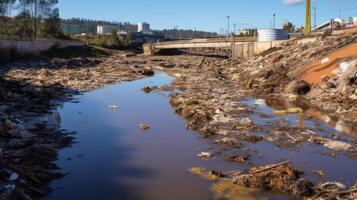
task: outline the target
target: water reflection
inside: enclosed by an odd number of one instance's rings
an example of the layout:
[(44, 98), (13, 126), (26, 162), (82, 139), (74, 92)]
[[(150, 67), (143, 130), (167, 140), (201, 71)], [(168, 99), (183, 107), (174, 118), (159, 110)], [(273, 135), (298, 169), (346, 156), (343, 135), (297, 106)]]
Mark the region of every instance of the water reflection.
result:
[[(61, 171), (71, 173), (67, 176), (53, 183), (52, 187), (57, 188), (47, 199), (127, 199), (159, 199), (210, 199), (212, 195), (209, 189), (210, 183), (200, 179), (188, 172), (187, 168), (194, 166), (202, 166), (212, 169), (232, 170), (238, 167), (234, 164), (227, 163), (217, 159), (205, 161), (195, 156), (199, 151), (207, 146), (204, 140), (199, 140), (199, 135), (186, 129), (186, 122), (174, 114), (167, 98), (167, 93), (155, 93), (145, 94), (141, 89), (146, 86), (159, 86), (171, 83), (171, 78), (159, 72), (155, 77), (106, 87), (102, 89), (90, 92), (78, 97), (79, 103), (66, 103), (58, 110), (62, 119), (61, 127), (68, 130), (73, 130), (77, 132), (76, 139), (79, 143), (70, 148), (60, 151), (60, 160), (56, 162), (62, 169)], [(139, 123), (147, 123), (151, 128), (144, 132), (139, 129)], [(108, 105), (119, 105), (119, 110), (109, 110)]]

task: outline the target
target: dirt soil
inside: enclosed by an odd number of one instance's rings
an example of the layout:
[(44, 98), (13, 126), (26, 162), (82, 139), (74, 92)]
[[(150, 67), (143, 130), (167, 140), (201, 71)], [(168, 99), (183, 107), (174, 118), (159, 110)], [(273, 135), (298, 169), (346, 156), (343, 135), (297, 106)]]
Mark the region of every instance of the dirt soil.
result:
[[(357, 158), (357, 149), (355, 132), (357, 124), (357, 76), (356, 55), (352, 54), (335, 61), (334, 77), (330, 73), (319, 82), (300, 79), (306, 71), (306, 66), (314, 66), (314, 62), (321, 61), (337, 50), (357, 42), (357, 34), (353, 34), (322, 37), (311, 43), (303, 43), (296, 40), (290, 41), (280, 47), (276, 47), (248, 60), (233, 60), (208, 56), (181, 55), (177, 56), (144, 56), (119, 53), (107, 58), (88, 58), (21, 61), (7, 64), (1, 67), (0, 108), (1, 115), (0, 122), (0, 199), (35, 199), (47, 194), (52, 190), (47, 186), (53, 179), (60, 178), (64, 174), (52, 173), (56, 166), (50, 162), (56, 159), (58, 149), (70, 145), (74, 135), (61, 129), (48, 115), (64, 101), (70, 101), (73, 95), (110, 84), (137, 79), (153, 75), (154, 70), (163, 70), (176, 79), (172, 84), (161, 88), (142, 88), (146, 93), (155, 90), (168, 90), (177, 91), (170, 96), (170, 101), (176, 113), (186, 119), (188, 128), (199, 131), (203, 137), (212, 140), (215, 145), (221, 146), (227, 150), (216, 155), (230, 162), (244, 163), (249, 162), (250, 152), (242, 151), (238, 154), (229, 153), (231, 149), (247, 149), (247, 144), (266, 142), (277, 146), (298, 147), (304, 142), (331, 150), (332, 154), (342, 153), (351, 159)], [(351, 138), (347, 139), (332, 135), (319, 135), (305, 127), (293, 126), (286, 126), (285, 122), (273, 119), (268, 129), (261, 126), (248, 116), (256, 111), (241, 101), (248, 96), (266, 99), (266, 103), (274, 105), (279, 100), (284, 102), (285, 106), (278, 105), (279, 110), (307, 115), (337, 126), (341, 129), (348, 129)], [(291, 189), (288, 185), (280, 184), (278, 188), (267, 183), (256, 185), (250, 182), (243, 187), (263, 189), (268, 188), (290, 193)], [(300, 176), (291, 165), (286, 173), (289, 183), (295, 183), (300, 180)], [(269, 178), (280, 177), (279, 172), (274, 173)], [(252, 176), (251, 178), (260, 180), (266, 178)], [(341, 195), (342, 188), (333, 195)], [(343, 195), (354, 195), (351, 193), (343, 193)], [(332, 55), (331, 62), (336, 59)], [(212, 155), (203, 152), (202, 155)], [(259, 113), (262, 117), (265, 113)], [(346, 123), (342, 127), (341, 122)]]

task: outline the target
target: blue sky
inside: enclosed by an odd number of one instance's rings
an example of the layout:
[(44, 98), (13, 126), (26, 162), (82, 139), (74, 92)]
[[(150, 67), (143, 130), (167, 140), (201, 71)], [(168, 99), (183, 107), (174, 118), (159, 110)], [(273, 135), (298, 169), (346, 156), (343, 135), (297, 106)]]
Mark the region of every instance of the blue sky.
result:
[[(62, 18), (68, 18), (75, 17), (95, 19), (104, 19), (110, 21), (130, 22), (134, 23), (146, 21), (151, 24), (152, 29), (157, 29), (172, 28), (175, 26), (186, 29), (193, 29), (219, 32), (221, 27), (226, 29), (227, 25), (227, 16), (231, 16), (231, 30), (233, 27), (233, 23), (237, 23), (237, 29), (244, 28), (251, 26), (260, 28), (269, 27), (272, 22), (272, 18), (273, 13), (277, 13), (276, 24), (280, 25), (287, 20), (298, 26), (304, 25), (305, 16), (305, 7), (301, 0), (59, 0), (60, 13)], [(339, 15), (339, 10), (342, 10), (342, 17), (357, 16), (357, 0), (312, 0), (313, 6), (317, 6), (317, 19), (318, 23), (322, 22)], [(290, 1), (293, 5), (287, 5)], [(286, 1), (284, 5), (283, 1)]]

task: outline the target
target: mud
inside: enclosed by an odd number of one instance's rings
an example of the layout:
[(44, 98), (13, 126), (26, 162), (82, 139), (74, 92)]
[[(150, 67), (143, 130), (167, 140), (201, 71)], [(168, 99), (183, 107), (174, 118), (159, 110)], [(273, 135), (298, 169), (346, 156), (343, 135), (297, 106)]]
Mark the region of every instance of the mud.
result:
[[(236, 199), (241, 193), (246, 194), (242, 190), (250, 191), (247, 193), (251, 195), (259, 191), (267, 191), (272, 190), (276, 192), (284, 193), (288, 195), (290, 199), (317, 199), (321, 200), (344, 199), (353, 199), (357, 198), (357, 189), (355, 185), (348, 189), (347, 190), (345, 185), (339, 182), (327, 182), (321, 183), (315, 186), (312, 182), (301, 177), (304, 173), (294, 168), (287, 162), (284, 162), (276, 164), (259, 167), (254, 167), (244, 172), (236, 171), (225, 174), (221, 172), (213, 171), (208, 171), (202, 168), (191, 168), (190, 172), (210, 181), (214, 182), (213, 186), (216, 196), (225, 196), (225, 199)], [(250, 197), (250, 199), (258, 199), (254, 198)]]

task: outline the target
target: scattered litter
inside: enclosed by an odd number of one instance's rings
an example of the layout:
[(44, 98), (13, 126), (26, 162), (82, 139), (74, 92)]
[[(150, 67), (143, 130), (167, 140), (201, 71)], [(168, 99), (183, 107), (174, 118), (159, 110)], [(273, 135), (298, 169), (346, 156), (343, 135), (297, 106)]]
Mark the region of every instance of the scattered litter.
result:
[(331, 60), (327, 57), (321, 60), (321, 64), (324, 64), (329, 62)]
[(338, 151), (348, 151), (352, 149), (353, 149), (352, 145), (348, 144), (344, 142), (331, 140), (326, 140), (325, 144), (324, 142), (324, 146), (325, 146), (330, 149)]
[(213, 154), (209, 152), (202, 152), (197, 155), (198, 157), (208, 159), (213, 157)]
[(119, 109), (119, 106), (115, 105), (109, 105), (108, 107), (110, 108), (108, 109), (115, 110)]
[(141, 124), (139, 126), (141, 130), (146, 130), (150, 129), (150, 126), (147, 125), (143, 123), (139, 123)]
[(317, 170), (312, 172), (322, 177), (325, 177), (327, 175), (321, 170)]
[(240, 122), (240, 124), (247, 126), (251, 126), (255, 125), (253, 121), (251, 119), (247, 118), (243, 118)]

